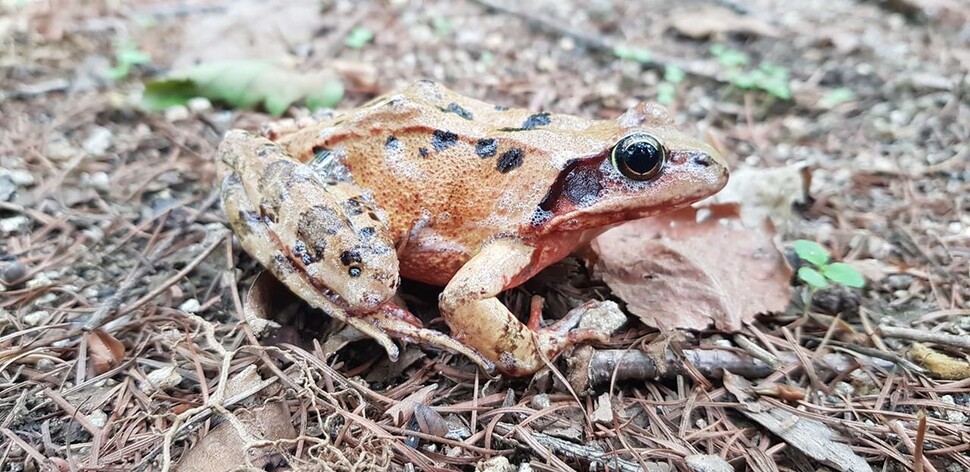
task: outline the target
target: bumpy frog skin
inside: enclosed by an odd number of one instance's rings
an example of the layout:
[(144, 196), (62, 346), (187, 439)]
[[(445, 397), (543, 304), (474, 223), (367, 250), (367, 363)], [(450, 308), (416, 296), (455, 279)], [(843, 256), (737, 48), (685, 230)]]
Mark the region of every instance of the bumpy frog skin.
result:
[[(727, 181), (728, 172), (722, 159), (711, 147), (676, 130), (663, 108), (641, 102), (615, 120), (597, 120), (494, 106), (462, 96), (429, 81), (421, 81), (332, 119), (282, 132), (269, 132), (269, 139), (238, 130), (228, 132), (217, 153), (222, 196), (228, 219), (244, 248), (301, 298), (377, 340), (394, 360), (399, 352), (391, 337), (426, 344), (466, 355), (486, 370), (517, 376), (532, 374), (569, 345), (603, 338), (603, 333), (573, 329), (579, 315), (573, 313), (551, 327), (540, 327), (536, 312), (525, 326), (495, 296), (520, 284), (608, 228), (621, 222), (675, 210), (718, 192)], [(445, 287), (438, 303), (452, 336), (421, 327), (420, 321), (392, 301), (400, 276)]]

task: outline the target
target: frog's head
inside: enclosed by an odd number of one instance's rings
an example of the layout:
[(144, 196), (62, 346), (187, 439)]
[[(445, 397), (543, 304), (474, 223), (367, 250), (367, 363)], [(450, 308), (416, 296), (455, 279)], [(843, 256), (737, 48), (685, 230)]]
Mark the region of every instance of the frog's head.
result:
[(729, 172), (722, 157), (709, 145), (676, 129), (665, 110), (658, 105), (642, 103), (633, 107), (607, 127), (601, 128), (600, 137), (604, 144), (601, 151), (596, 154), (575, 159), (566, 164), (552, 188), (538, 208), (536, 218), (546, 232), (579, 230), (607, 226), (624, 221), (673, 211), (714, 194), (726, 184)]

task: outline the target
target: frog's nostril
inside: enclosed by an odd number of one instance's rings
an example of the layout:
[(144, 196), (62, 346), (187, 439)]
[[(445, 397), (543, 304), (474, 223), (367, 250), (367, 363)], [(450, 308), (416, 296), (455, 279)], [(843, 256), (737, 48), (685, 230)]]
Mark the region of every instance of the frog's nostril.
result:
[(696, 164), (706, 167), (713, 165), (713, 160), (711, 156), (705, 153), (697, 153), (692, 155), (692, 161)]

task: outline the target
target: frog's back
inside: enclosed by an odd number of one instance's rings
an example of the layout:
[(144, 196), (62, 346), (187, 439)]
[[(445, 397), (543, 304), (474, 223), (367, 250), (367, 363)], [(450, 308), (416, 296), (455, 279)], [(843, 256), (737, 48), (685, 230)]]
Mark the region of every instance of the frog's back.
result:
[(332, 121), (283, 139), (283, 143), (299, 160), (310, 161), (322, 155), (334, 156), (343, 163), (356, 183), (371, 193), (378, 206), (387, 213), (395, 241), (406, 241), (406, 249), (401, 255), (402, 276), (434, 283), (445, 283), (485, 240), (506, 235), (527, 235), (532, 227), (538, 227), (545, 216), (539, 206), (567, 164), (576, 158), (601, 153), (615, 132), (614, 123), (494, 106), (458, 95), (434, 83), (423, 80), (390, 95), (386, 95)]

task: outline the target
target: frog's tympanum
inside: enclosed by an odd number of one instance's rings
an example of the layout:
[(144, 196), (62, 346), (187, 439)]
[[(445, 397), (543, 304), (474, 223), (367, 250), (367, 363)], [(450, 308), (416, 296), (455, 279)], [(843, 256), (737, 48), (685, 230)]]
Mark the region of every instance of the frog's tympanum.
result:
[[(718, 192), (729, 176), (723, 161), (710, 146), (676, 130), (663, 108), (641, 102), (614, 120), (598, 120), (495, 106), (461, 96), (433, 82), (421, 81), (334, 118), (264, 138), (242, 131), (229, 131), (217, 151), (223, 202), (229, 220), (243, 247), (301, 298), (377, 340), (394, 360), (399, 352), (391, 337), (417, 342), (464, 354), (486, 369), (516, 376), (532, 374), (569, 345), (603, 338), (601, 333), (575, 328), (576, 316), (542, 328), (536, 313), (523, 325), (496, 297), (501, 291), (517, 286), (614, 224), (678, 209)], [(438, 304), (452, 336), (422, 327), (418, 319), (392, 301), (401, 277), (445, 287)]]

